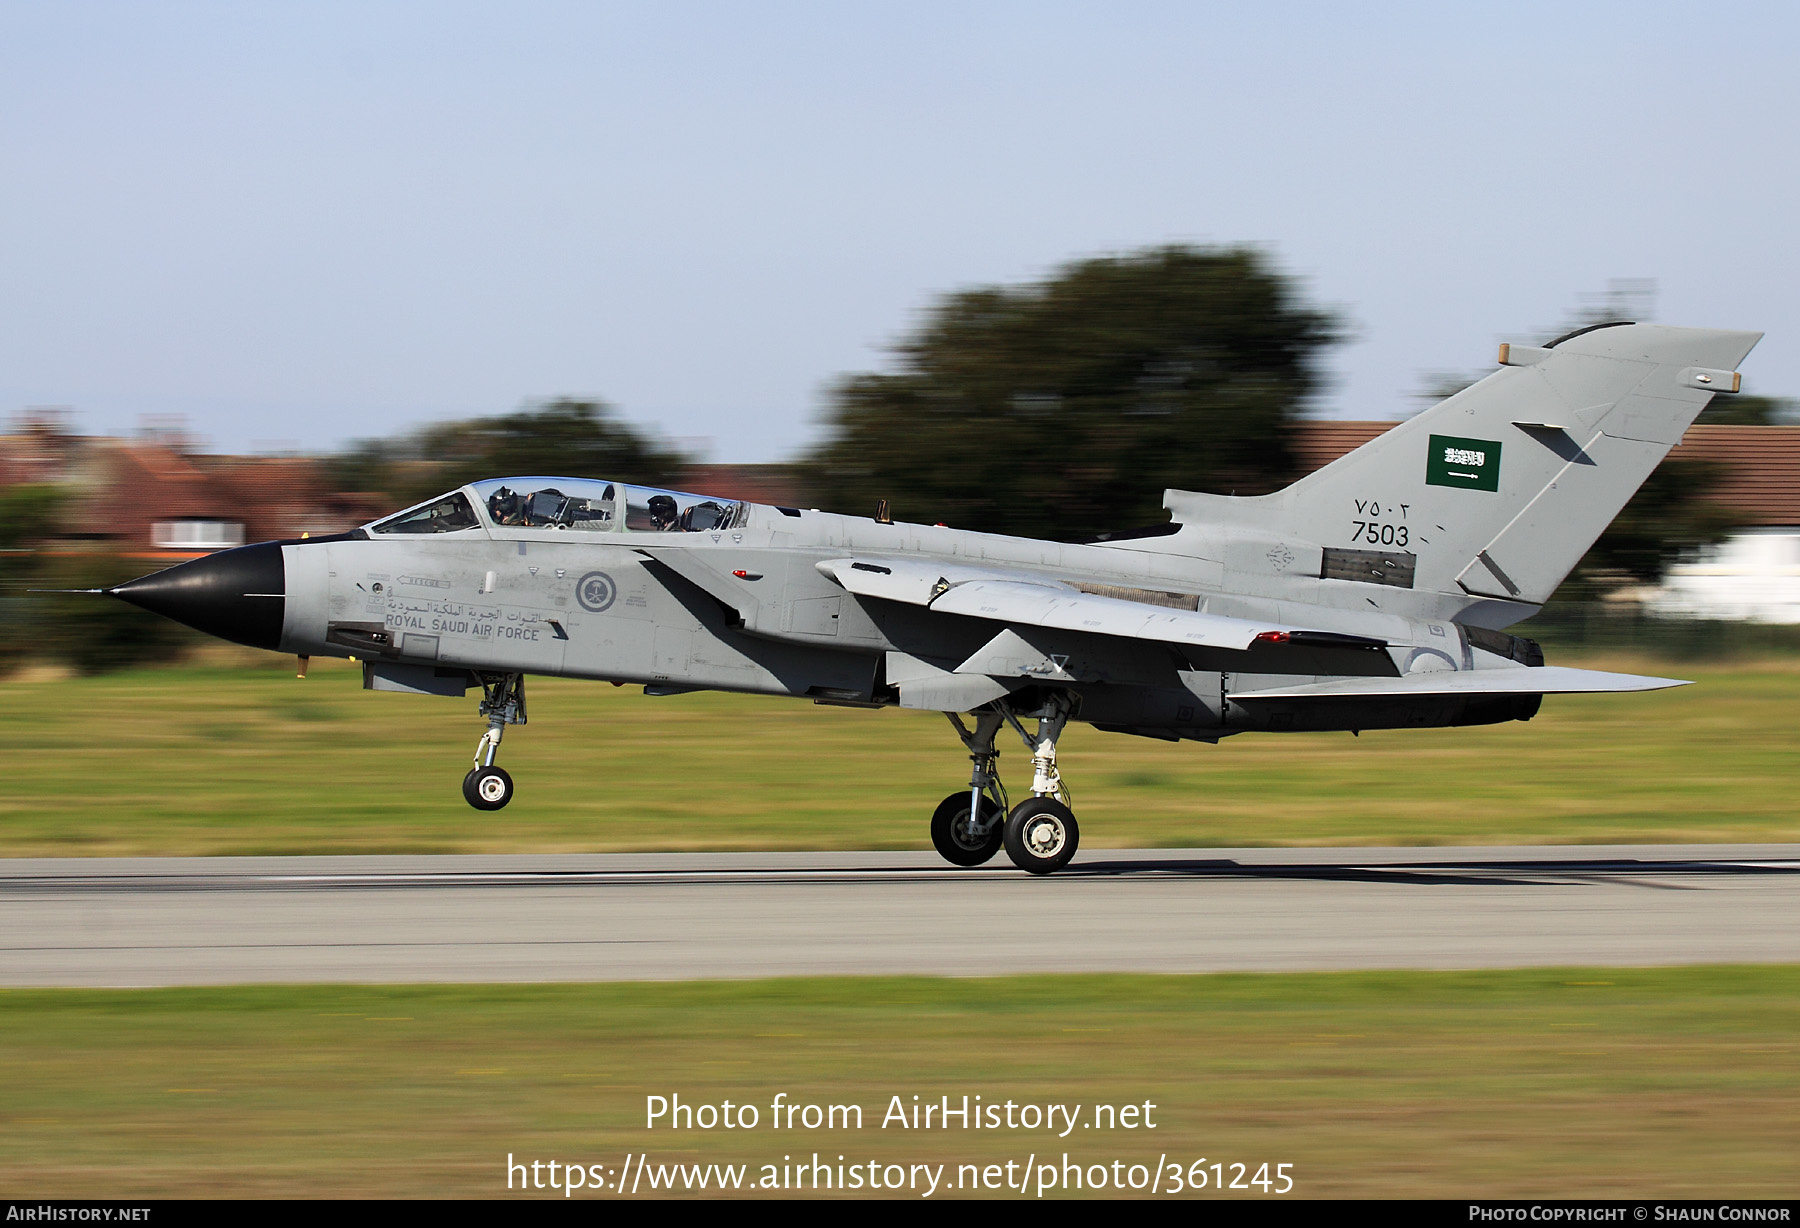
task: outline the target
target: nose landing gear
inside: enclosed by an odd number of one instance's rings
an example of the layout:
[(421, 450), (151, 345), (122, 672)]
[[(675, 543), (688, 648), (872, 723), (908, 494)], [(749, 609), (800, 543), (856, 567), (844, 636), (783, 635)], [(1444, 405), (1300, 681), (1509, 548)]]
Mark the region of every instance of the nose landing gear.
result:
[(489, 720), (489, 726), (478, 743), (473, 766), (462, 782), (463, 795), (470, 805), (479, 810), (494, 811), (505, 807), (514, 795), (514, 784), (509, 774), (494, 763), (506, 724), (526, 724), (523, 674), (480, 675), (484, 696), (478, 712)]

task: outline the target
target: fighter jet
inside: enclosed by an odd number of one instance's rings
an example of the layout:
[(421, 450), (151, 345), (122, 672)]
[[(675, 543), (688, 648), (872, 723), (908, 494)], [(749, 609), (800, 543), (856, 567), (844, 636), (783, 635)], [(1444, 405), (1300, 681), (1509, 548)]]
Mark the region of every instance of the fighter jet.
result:
[[(1057, 762), (1058, 739), (1071, 719), (1121, 734), (1212, 743), (1236, 734), (1482, 725), (1532, 719), (1546, 694), (1634, 691), (1681, 685), (1677, 680), (1547, 666), (1538, 644), (1506, 630), (1535, 613), (1714, 395), (1739, 390), (1737, 367), (1761, 334), (1623, 323), (1583, 329), (1540, 347), (1502, 346), (1495, 373), (1281, 491), (1252, 498), (1167, 490), (1168, 524), (1089, 543), (1050, 542), (891, 520), (745, 502), (591, 477), (513, 476), (472, 483), (343, 535), (230, 548), (106, 590), (116, 597), (231, 641), (298, 655), (356, 658), (366, 689), (457, 697), (479, 687), (483, 732), (462, 789), (470, 806), (496, 811), (514, 798), (514, 782), (496, 760), (506, 728), (526, 723), (525, 677), (554, 675), (641, 685), (648, 696), (715, 690), (944, 712), (974, 766), (929, 819), (934, 848), (956, 866), (983, 865), (1003, 846), (1016, 866), (1035, 875), (1057, 871), (1076, 853), (1080, 833)], [(1010, 730), (1030, 756), (1028, 794), (1015, 806), (1000, 779), (998, 742)]]

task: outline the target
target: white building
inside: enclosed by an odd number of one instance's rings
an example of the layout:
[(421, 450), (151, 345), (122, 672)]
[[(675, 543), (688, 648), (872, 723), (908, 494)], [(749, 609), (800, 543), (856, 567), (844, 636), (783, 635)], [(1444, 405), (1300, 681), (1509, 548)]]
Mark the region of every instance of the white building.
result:
[(1652, 593), (1645, 608), (1664, 614), (1773, 623), (1800, 624), (1800, 529), (1781, 527), (1745, 530), (1708, 553), (1704, 559), (1671, 567), (1661, 588)]
[(1714, 462), (1724, 470), (1715, 498), (1744, 523), (1737, 533), (1699, 559), (1672, 565), (1661, 588), (1648, 595), (1645, 608), (1660, 614), (1800, 625), (1800, 426), (1694, 426), (1672, 456)]

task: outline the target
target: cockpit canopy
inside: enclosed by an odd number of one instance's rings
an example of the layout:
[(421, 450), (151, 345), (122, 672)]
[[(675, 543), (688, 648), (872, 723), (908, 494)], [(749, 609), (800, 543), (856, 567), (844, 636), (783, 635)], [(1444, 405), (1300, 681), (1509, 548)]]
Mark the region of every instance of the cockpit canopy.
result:
[(450, 532), (482, 526), (586, 532), (699, 532), (729, 529), (744, 523), (748, 505), (738, 501), (676, 491), (581, 478), (550, 477), (515, 477), (482, 481), (428, 501), (368, 527), (375, 534), (425, 534)]

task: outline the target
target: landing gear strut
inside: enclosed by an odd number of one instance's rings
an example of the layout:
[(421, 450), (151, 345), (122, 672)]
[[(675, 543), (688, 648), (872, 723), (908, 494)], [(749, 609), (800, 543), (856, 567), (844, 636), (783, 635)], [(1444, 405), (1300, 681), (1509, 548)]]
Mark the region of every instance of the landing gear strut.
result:
[(997, 773), (998, 752), (993, 741), (1003, 722), (1001, 714), (990, 710), (976, 714), (976, 728), (971, 732), (956, 713), (945, 713), (970, 753), (972, 769), (969, 789), (946, 796), (932, 817), (931, 831), (934, 847), (948, 862), (969, 868), (989, 861), (1002, 845), (1002, 827), (1008, 811), (1007, 795)]
[(478, 744), (474, 759), (475, 765), (465, 777), (462, 786), (465, 799), (476, 809), (487, 811), (500, 810), (513, 798), (514, 786), (509, 774), (494, 763), (506, 724), (526, 724), (526, 715), (523, 674), (480, 674), (484, 695), (478, 713), (488, 719), (489, 725)]
[[(985, 863), (1003, 845), (1016, 867), (1039, 876), (1063, 868), (1078, 849), (1079, 829), (1069, 804), (1071, 797), (1057, 769), (1056, 744), (1075, 708), (1075, 698), (1067, 692), (1052, 692), (1038, 710), (1036, 735), (1028, 733), (1009, 704), (1001, 699), (974, 714), (977, 726), (971, 732), (956, 714), (946, 714), (970, 753), (973, 768), (969, 790), (945, 798), (932, 818), (933, 846), (951, 863), (968, 867)], [(1011, 809), (998, 775), (994, 738), (1003, 724), (1011, 726), (1032, 754), (1032, 796)]]

